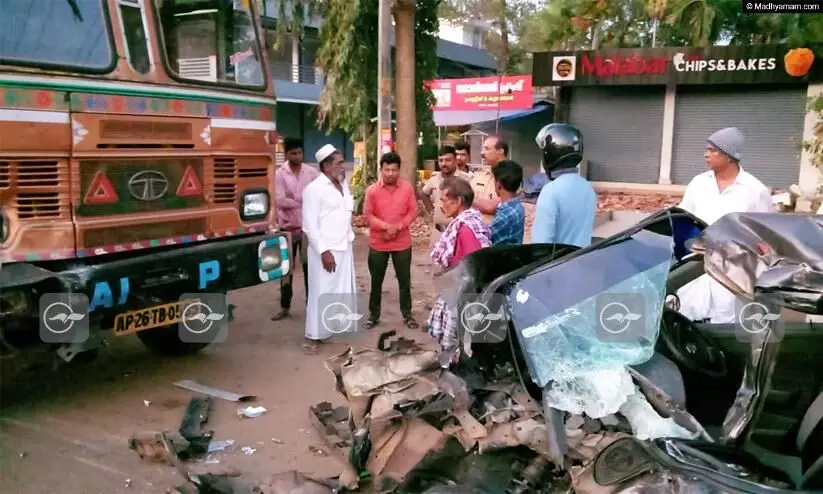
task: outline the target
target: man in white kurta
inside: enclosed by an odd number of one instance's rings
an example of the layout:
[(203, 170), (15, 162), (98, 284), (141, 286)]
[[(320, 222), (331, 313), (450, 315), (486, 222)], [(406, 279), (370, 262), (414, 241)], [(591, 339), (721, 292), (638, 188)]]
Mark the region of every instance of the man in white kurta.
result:
[[(768, 188), (751, 174), (743, 170), (740, 164), (744, 139), (743, 135), (737, 128), (726, 128), (718, 131), (709, 137), (704, 155), (709, 170), (696, 176), (687, 187), (680, 207), (690, 212), (707, 223), (712, 224), (724, 215), (735, 212), (775, 212)], [(693, 320), (709, 319), (714, 323), (734, 323), (737, 318), (736, 298), (734, 294), (708, 275), (703, 275), (679, 290), (678, 295), (681, 301), (680, 312)]]
[(356, 279), (354, 270), (352, 217), (354, 202), (346, 181), (342, 155), (332, 145), (326, 144), (315, 155), (321, 174), (306, 187), (303, 194), (302, 228), (308, 243), (307, 255), (308, 263), (308, 281), (310, 297), (307, 304), (304, 348), (311, 353), (316, 353), (318, 344), (333, 335), (321, 320), (322, 305), (332, 299), (339, 300), (341, 296), (346, 296), (351, 310), (356, 312)]

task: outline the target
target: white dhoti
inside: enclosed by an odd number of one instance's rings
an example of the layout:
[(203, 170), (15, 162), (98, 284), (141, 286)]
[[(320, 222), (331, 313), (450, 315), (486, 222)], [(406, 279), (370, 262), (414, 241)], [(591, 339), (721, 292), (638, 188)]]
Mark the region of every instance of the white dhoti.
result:
[[(312, 247), (305, 250), (308, 262), (308, 283), (310, 296), (307, 303), (305, 337), (312, 340), (324, 340), (333, 335), (321, 322), (321, 316), (323, 309), (324, 299), (337, 299), (347, 294), (351, 294), (351, 310), (356, 312), (356, 279), (354, 265), (353, 247), (350, 243), (347, 251), (332, 250), (336, 265), (335, 271), (330, 273), (324, 269), (321, 257)], [(329, 294), (325, 298), (324, 294)]]

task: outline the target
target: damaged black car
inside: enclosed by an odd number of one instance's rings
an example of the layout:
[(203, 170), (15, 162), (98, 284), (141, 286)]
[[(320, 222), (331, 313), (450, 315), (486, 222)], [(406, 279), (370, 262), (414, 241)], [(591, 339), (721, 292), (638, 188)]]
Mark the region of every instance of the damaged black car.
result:
[[(616, 493), (726, 493), (823, 492), (823, 324), (818, 316), (823, 314), (823, 217), (772, 213), (729, 214), (711, 226), (675, 207), (653, 215), (628, 230), (584, 248), (540, 244), (486, 248), (471, 255), (440, 280), (459, 313), (460, 341), (459, 360), (449, 366), (426, 341), (394, 340), (387, 334), (376, 348), (350, 349), (326, 362), (348, 407), (320, 403), (310, 410), (320, 432), (344, 462), (341, 487), (381, 492), (526, 493), (535, 492)], [(680, 312), (682, 287), (710, 278), (736, 295), (735, 322), (695, 321)]]

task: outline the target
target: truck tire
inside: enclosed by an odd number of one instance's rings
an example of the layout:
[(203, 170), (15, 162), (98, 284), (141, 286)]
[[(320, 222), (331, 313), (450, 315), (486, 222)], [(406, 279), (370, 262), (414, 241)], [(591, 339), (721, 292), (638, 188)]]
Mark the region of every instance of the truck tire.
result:
[(194, 354), (209, 345), (208, 341), (195, 343), (181, 341), (178, 336), (177, 325), (159, 327), (137, 332), (137, 336), (146, 347), (154, 353), (163, 356), (182, 356)]

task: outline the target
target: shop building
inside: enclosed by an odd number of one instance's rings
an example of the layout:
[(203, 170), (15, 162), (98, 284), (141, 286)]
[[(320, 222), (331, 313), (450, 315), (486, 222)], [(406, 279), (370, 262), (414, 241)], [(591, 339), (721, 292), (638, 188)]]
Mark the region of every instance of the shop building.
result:
[(642, 184), (685, 185), (697, 174), (705, 170), (703, 155), (707, 137), (716, 130), (730, 126), (739, 127), (746, 137), (742, 166), (770, 187), (785, 187), (794, 183), (813, 187), (818, 173), (801, 147), (804, 140), (811, 138), (816, 121), (807, 115), (808, 98), (823, 92), (823, 52), (820, 46), (793, 50), (783, 45), (753, 45), (705, 48), (616, 49), (597, 51), (538, 53), (534, 55), (533, 80), (535, 87), (559, 86), (554, 119), (578, 126), (585, 138), (584, 155), (591, 181)]

